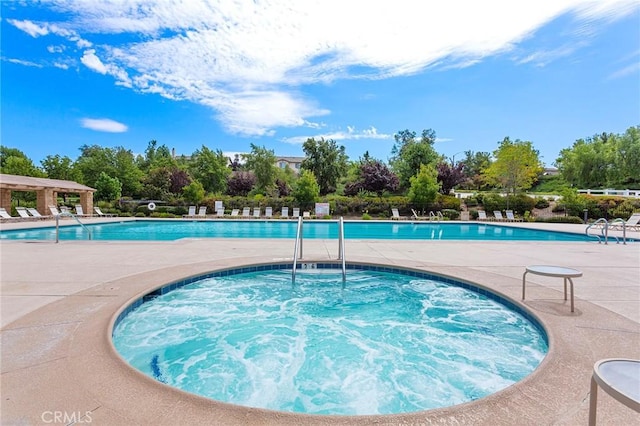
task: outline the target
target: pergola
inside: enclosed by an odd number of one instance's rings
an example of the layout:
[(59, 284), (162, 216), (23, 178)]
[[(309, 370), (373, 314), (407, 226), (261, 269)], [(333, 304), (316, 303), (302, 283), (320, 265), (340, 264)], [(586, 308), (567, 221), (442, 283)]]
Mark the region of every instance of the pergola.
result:
[(10, 211), (11, 205), (12, 191), (18, 191), (29, 192), (34, 191), (37, 195), (37, 202), (36, 209), (43, 215), (49, 215), (49, 205), (57, 206), (57, 196), (58, 192), (79, 194), (80, 198), (80, 202), (85, 212), (89, 213), (93, 211), (93, 194), (96, 189), (72, 181), (32, 177), (4, 174), (0, 174), (0, 206)]

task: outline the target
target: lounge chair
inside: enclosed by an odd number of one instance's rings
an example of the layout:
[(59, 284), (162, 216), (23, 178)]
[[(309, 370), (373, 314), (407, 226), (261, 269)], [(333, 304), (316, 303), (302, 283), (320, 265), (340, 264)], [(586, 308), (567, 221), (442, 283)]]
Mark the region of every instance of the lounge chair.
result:
[(413, 216), (416, 220), (429, 220), (429, 217), (427, 216), (419, 216), (415, 209), (411, 209)]
[(479, 210), (478, 213), (478, 220), (484, 220), (484, 221), (488, 220), (488, 218), (485, 211), (483, 210)]
[(502, 215), (501, 211), (494, 211), (493, 213), (495, 217), (495, 219), (499, 221), (503, 221), (505, 220), (503, 216)]
[(207, 206), (200, 206), (198, 212), (197, 216), (203, 218), (207, 217), (206, 216)]
[(272, 217), (272, 207), (266, 207), (265, 210), (265, 217), (271, 219)]
[(183, 217), (195, 217), (196, 215), (196, 207), (194, 204), (193, 206), (189, 206), (188, 212), (185, 216), (184, 214)]
[(292, 217), (296, 219), (299, 218), (300, 214), (300, 209), (298, 208), (293, 208), (293, 210)]
[(239, 209), (232, 209), (230, 216), (233, 217), (238, 217), (239, 215)]
[(392, 220), (406, 220), (407, 218), (403, 216), (400, 216), (399, 212), (397, 208), (392, 208)]
[(311, 216), (309, 211), (305, 211), (304, 213), (303, 211), (303, 218), (310, 218)]
[(242, 217), (243, 217), (247, 218), (251, 216), (250, 208), (248, 207), (244, 207), (242, 213)]
[(106, 214), (101, 211), (100, 207), (94, 206), (94, 210), (99, 217), (113, 217), (117, 215), (111, 214)]
[(61, 206), (60, 207), (60, 212), (63, 214), (67, 214), (71, 215), (72, 213), (69, 208), (69, 207), (63, 205)]
[(75, 206), (76, 216), (88, 217), (93, 216), (90, 214), (86, 214), (84, 213), (82, 205), (78, 204), (76, 205)]
[(221, 201), (215, 201), (214, 204), (214, 210), (217, 212), (221, 209), (225, 210), (224, 209), (223, 202)]
[(511, 210), (506, 210), (506, 215), (507, 221), (513, 221), (511, 222), (519, 221), (523, 221), (521, 220), (523, 219), (517, 218), (514, 216), (514, 212)]
[(50, 211), (53, 216), (59, 216), (61, 213), (56, 206), (51, 206), (51, 205), (48, 207)]
[(224, 217), (224, 212), (225, 212), (224, 208), (220, 208), (216, 210), (216, 213), (217, 217)]
[(260, 218), (261, 214), (261, 208), (259, 207), (255, 207), (253, 211), (253, 218)]
[(33, 208), (26, 208), (27, 212), (33, 217), (37, 219), (48, 219), (51, 217), (41, 215), (37, 209)]
[(614, 219), (611, 224), (610, 229), (615, 230), (623, 230), (623, 227), (629, 230), (640, 231), (640, 213), (633, 213), (626, 222), (621, 219)]
[(281, 212), (281, 217), (284, 218), (289, 218), (289, 208), (287, 207), (282, 207)]
[(16, 207), (16, 211), (18, 214), (20, 218), (30, 219), (33, 217), (31, 216), (30, 216), (25, 207)]
[(16, 218), (10, 215), (5, 208), (0, 208), (0, 217), (4, 219), (16, 219)]

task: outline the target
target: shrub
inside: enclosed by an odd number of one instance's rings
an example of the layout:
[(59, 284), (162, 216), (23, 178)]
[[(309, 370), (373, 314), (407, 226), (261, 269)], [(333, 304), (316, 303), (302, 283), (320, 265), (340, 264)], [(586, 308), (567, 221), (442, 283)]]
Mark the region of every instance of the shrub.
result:
[(550, 205), (549, 201), (543, 197), (536, 197), (535, 199), (535, 203), (534, 207), (537, 209), (544, 209), (549, 207)]
[(479, 201), (478, 201), (477, 197), (473, 196), (471, 197), (470, 197), (463, 199), (463, 201), (467, 207), (475, 207), (479, 205)]
[(577, 216), (554, 216), (556, 217), (540, 218), (536, 218), (534, 222), (555, 223), (565, 223), (584, 224), (583, 220)]
[(368, 213), (364, 213), (362, 216), (362, 219), (365, 220), (371, 220), (372, 218)]
[(441, 211), (443, 216), (444, 217), (450, 220), (455, 220), (459, 218), (460, 214), (458, 210), (452, 209), (444, 209)]

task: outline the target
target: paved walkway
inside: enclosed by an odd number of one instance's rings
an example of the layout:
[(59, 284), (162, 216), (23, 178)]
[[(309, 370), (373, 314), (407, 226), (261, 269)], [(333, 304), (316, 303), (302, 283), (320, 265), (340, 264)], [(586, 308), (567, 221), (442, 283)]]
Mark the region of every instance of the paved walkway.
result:
[[(520, 301), (523, 268), (532, 264), (554, 264), (582, 270), (585, 276), (575, 279), (576, 312), (571, 315), (568, 303), (562, 300), (562, 279), (528, 275), (526, 306), (549, 328), (551, 350), (542, 365), (527, 379), (497, 394), (460, 406), (408, 415), (359, 418), (304, 416), (235, 407), (192, 396), (166, 387), (128, 368), (113, 352), (108, 334), (109, 324), (116, 311), (132, 297), (161, 283), (214, 269), (244, 264), (291, 260), (293, 240), (191, 239), (174, 242), (34, 242), (0, 241), (2, 350), (2, 424), (44, 424), (47, 411), (59, 411), (89, 419), (95, 424), (329, 424), (379, 423), (468, 424), (586, 424), (590, 373), (594, 362), (607, 357), (626, 357), (640, 359), (640, 243), (615, 244), (544, 242), (480, 242), (347, 240), (347, 260), (417, 268), (472, 281)], [(640, 416), (605, 396), (600, 397), (598, 415), (603, 424), (640, 424)], [(305, 240), (305, 259), (319, 260), (337, 257), (336, 240)], [(526, 224), (530, 226), (582, 232), (585, 226)], [(1, 225), (4, 229), (26, 224)]]

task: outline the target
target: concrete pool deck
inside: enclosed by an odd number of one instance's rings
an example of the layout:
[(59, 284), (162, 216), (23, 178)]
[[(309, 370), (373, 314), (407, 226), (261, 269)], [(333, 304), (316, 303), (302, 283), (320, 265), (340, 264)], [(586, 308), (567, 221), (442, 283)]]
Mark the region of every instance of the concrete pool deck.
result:
[[(538, 369), (526, 379), (494, 395), (454, 407), (400, 415), (348, 417), (308, 416), (239, 407), (200, 398), (165, 386), (131, 369), (115, 354), (110, 343), (109, 326), (115, 313), (129, 300), (154, 287), (188, 276), (238, 265), (291, 261), (293, 240), (241, 239), (189, 239), (173, 242), (52, 242), (0, 241), (1, 317), (1, 424), (52, 424), (57, 414), (60, 422), (103, 424), (390, 424), (489, 424), (494, 425), (587, 424), (590, 380), (593, 364), (602, 358), (640, 358), (640, 243), (616, 244), (614, 239), (607, 245), (592, 242), (499, 242), (380, 240), (346, 240), (346, 260), (420, 269), (475, 282), (520, 302), (523, 271), (528, 264), (548, 264), (580, 269), (585, 275), (574, 280), (576, 304), (573, 315), (562, 295), (562, 279), (528, 275), (526, 307), (539, 318), (549, 332), (550, 352)], [(598, 424), (640, 424), (640, 416), (600, 391), (598, 406)], [(336, 259), (337, 240), (304, 240), (305, 260)], [(508, 224), (583, 233), (584, 225)], [(2, 223), (0, 229), (40, 226), (45, 222)], [(628, 236), (638, 238), (638, 232)]]

